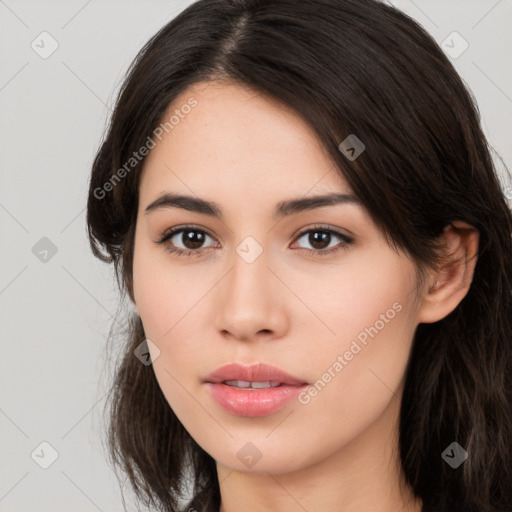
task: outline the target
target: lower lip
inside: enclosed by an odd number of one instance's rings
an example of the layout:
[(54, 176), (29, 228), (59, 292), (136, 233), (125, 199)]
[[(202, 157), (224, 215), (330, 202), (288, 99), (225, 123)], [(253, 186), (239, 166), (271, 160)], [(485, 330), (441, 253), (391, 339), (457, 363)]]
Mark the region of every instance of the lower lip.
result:
[(294, 386), (290, 385), (283, 385), (272, 388), (257, 389), (237, 388), (221, 383), (206, 383), (214, 399), (228, 412), (236, 415), (248, 417), (259, 417), (269, 415), (281, 409), (307, 387), (307, 385)]

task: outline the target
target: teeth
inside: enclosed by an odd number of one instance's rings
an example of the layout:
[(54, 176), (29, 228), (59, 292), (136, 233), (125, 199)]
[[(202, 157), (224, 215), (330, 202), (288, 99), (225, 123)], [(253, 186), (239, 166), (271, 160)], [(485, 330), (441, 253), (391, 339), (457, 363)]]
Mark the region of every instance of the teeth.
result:
[(235, 387), (242, 388), (247, 388), (260, 389), (274, 387), (281, 385), (281, 383), (277, 381), (254, 382), (238, 380), (231, 380), (229, 381), (224, 381), (224, 384)]
[(230, 386), (242, 388), (247, 388), (251, 387), (251, 382), (247, 381), (237, 380), (232, 380), (228, 381), (224, 381), (225, 384)]

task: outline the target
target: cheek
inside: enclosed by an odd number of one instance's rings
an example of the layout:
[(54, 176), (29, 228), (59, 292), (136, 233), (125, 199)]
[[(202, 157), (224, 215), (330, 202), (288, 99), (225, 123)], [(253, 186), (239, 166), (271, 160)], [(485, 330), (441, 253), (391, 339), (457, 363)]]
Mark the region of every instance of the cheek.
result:
[(310, 397), (306, 396), (304, 402), (330, 403), (343, 418), (357, 411), (362, 419), (366, 411), (371, 414), (384, 406), (399, 387), (405, 371), (416, 326), (416, 306), (414, 302), (415, 274), (413, 264), (403, 257), (399, 257), (389, 250), (376, 251), (366, 257), (362, 255), (356, 260), (347, 260), (347, 265), (334, 269), (330, 268), (330, 274), (323, 270), (302, 283), (296, 290), (306, 304), (311, 304), (318, 321), (304, 322), (303, 340), (315, 340), (311, 345), (304, 344), (303, 356), (311, 370), (308, 376), (317, 384)]
[(168, 255), (163, 247), (156, 250), (148, 244), (142, 243), (138, 244), (136, 240), (134, 251), (133, 276), (134, 298), (144, 326), (147, 338), (162, 339), (183, 313), (183, 308), (190, 295), (180, 280), (180, 273), (178, 267), (169, 264)]
[(134, 248), (133, 276), (134, 296), (138, 311), (142, 320), (146, 337), (152, 340), (169, 360), (175, 361), (187, 356), (185, 352), (195, 350), (195, 344), (185, 342), (194, 339), (202, 339), (193, 332), (197, 327), (197, 317), (201, 318), (206, 314), (204, 308), (207, 302), (208, 292), (215, 284), (215, 277), (208, 266), (184, 265), (173, 262), (163, 247), (156, 249), (142, 243)]
[(145, 334), (159, 350), (158, 354), (150, 348), (154, 372), (161, 389), (169, 404), (182, 423), (188, 426), (194, 417), (201, 414), (201, 408), (196, 410), (197, 402), (191, 399), (191, 394), (197, 393), (199, 384), (197, 378), (193, 383), (190, 378), (197, 363), (203, 354), (196, 343), (189, 341), (202, 339), (194, 330), (197, 326), (193, 319), (204, 313), (201, 298), (205, 296), (209, 284), (196, 274), (192, 273), (183, 266), (170, 263), (164, 249), (157, 251), (150, 247), (142, 245), (135, 245), (133, 268), (134, 295), (138, 311), (142, 320)]
[[(322, 293), (318, 290), (307, 295), (307, 286), (302, 291), (304, 299), (318, 308), (314, 310), (331, 332), (322, 326), (323, 335), (315, 337), (315, 347), (306, 355), (315, 370), (314, 384), (303, 397), (302, 403), (308, 407), (312, 417), (327, 409), (335, 416), (352, 425), (348, 430), (361, 428), (376, 419), (399, 389), (405, 370), (415, 329), (416, 307), (414, 301), (415, 272), (411, 262), (388, 253), (382, 253), (380, 258), (366, 259), (362, 257), (344, 270), (332, 273), (331, 278), (326, 280)], [(318, 284), (321, 280), (317, 274), (313, 281)]]
[[(300, 314), (302, 327), (308, 329), (301, 338), (315, 340), (312, 356), (348, 350), (352, 341), (361, 333), (360, 340), (365, 342), (365, 332), (368, 339), (380, 339), (386, 337), (401, 344), (405, 337), (404, 326), (408, 332), (413, 328), (415, 309), (413, 292), (416, 278), (413, 264), (403, 256), (399, 257), (389, 249), (380, 247), (347, 256), (342, 264), (334, 266), (318, 266), (313, 274), (310, 268), (280, 269), (285, 281), (293, 283), (293, 291), (308, 308), (309, 312), (303, 306)], [(291, 312), (299, 317), (299, 306)]]

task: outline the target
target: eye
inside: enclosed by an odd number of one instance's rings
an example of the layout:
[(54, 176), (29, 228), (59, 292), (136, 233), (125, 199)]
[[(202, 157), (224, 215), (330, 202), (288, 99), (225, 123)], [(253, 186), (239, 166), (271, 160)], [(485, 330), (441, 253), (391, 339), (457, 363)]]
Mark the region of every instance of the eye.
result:
[[(313, 247), (312, 249), (299, 246), (299, 248), (310, 254), (317, 255), (328, 255), (344, 249), (353, 242), (352, 238), (334, 229), (323, 226), (316, 226), (307, 230), (300, 232), (296, 240), (298, 241), (303, 239)], [(335, 243), (337, 239), (339, 243)]]
[(207, 239), (214, 240), (210, 235), (203, 230), (193, 226), (183, 226), (166, 231), (164, 234), (156, 243), (165, 245), (168, 252), (184, 256), (199, 255), (205, 247), (203, 245)]
[[(201, 228), (191, 225), (187, 225), (170, 229), (165, 232), (156, 243), (164, 245), (169, 253), (173, 253), (179, 256), (201, 256), (204, 250), (215, 247), (215, 245), (205, 246), (208, 239), (216, 243), (214, 238)], [(302, 239), (313, 247), (312, 249), (299, 245), (299, 249), (309, 254), (322, 256), (331, 254), (344, 249), (353, 242), (352, 238), (334, 229), (324, 226), (315, 226), (298, 234), (295, 240), (294, 245)]]

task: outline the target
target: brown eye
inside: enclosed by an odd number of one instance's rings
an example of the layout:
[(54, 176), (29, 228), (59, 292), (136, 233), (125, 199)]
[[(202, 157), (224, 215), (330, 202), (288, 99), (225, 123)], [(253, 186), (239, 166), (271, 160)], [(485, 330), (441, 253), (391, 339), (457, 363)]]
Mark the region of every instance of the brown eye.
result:
[(180, 255), (190, 255), (201, 254), (203, 249), (208, 249), (213, 246), (206, 246), (204, 245), (208, 238), (213, 241), (215, 240), (203, 230), (192, 226), (183, 226), (166, 232), (157, 243), (160, 244), (165, 245), (167, 250), (172, 253), (176, 253)]
[(311, 231), (308, 235), (308, 242), (312, 245), (314, 249), (323, 249), (327, 248), (331, 240), (331, 234), (327, 232), (315, 231)]
[(199, 249), (204, 242), (205, 238), (205, 233), (201, 232), (197, 230), (191, 230), (187, 229), (181, 231), (181, 240), (179, 236), (178, 238), (184, 245), (186, 249)]
[(299, 248), (304, 250), (312, 254), (321, 255), (331, 254), (346, 247), (353, 242), (353, 239), (341, 233), (330, 228), (318, 227), (304, 231), (298, 235), (296, 245), (300, 239), (304, 239), (312, 248), (304, 247), (299, 244)]

